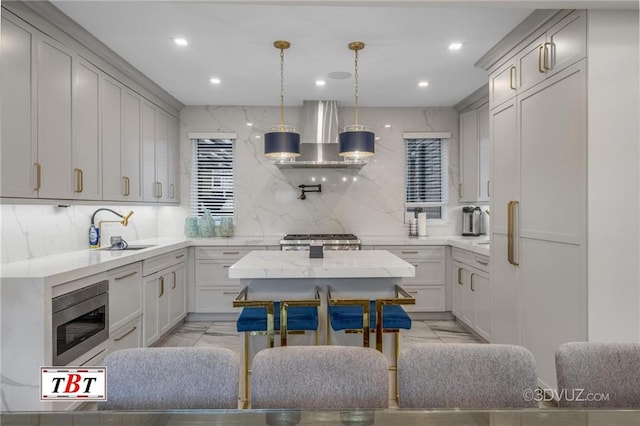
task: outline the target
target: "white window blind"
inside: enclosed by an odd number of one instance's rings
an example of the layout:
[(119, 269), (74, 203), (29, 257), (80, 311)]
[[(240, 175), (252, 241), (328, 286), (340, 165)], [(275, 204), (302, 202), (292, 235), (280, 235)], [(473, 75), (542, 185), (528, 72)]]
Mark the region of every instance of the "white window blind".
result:
[(234, 216), (235, 206), (234, 140), (229, 138), (213, 138), (209, 139), (193, 139), (193, 168), (191, 190), (191, 214), (198, 217), (203, 213), (205, 208), (210, 210), (212, 216)]
[(406, 190), (405, 207), (408, 212), (419, 210), (427, 213), (427, 218), (436, 219), (441, 219), (443, 206), (447, 205), (448, 199), (448, 148), (443, 139), (425, 138), (405, 139), (406, 151)]

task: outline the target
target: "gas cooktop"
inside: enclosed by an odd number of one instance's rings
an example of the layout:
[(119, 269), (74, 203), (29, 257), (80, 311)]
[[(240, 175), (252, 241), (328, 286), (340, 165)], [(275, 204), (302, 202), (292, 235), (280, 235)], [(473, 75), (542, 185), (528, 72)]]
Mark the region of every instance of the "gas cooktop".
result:
[(360, 250), (361, 241), (353, 234), (285, 234), (280, 242), (281, 250), (308, 250), (311, 242), (320, 242), (323, 244), (324, 250)]
[(333, 241), (340, 240), (359, 240), (354, 234), (285, 234), (282, 240), (289, 241), (293, 240), (300, 241), (325, 241), (329, 240)]

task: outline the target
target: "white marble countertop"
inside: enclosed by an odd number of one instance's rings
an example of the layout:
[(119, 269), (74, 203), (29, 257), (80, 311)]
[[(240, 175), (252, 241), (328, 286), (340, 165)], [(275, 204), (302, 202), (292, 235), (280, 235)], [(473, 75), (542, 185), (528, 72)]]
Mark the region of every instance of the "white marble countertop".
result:
[(309, 252), (293, 251), (252, 251), (229, 268), (229, 277), (239, 279), (282, 278), (382, 278), (411, 277), (415, 276), (415, 267), (386, 250), (367, 250), (365, 251), (324, 251), (324, 258), (309, 258)]
[[(280, 236), (253, 237), (239, 237), (226, 238), (197, 238), (193, 239), (177, 238), (153, 238), (129, 242), (133, 245), (152, 245), (147, 249), (131, 251), (104, 251), (89, 249), (0, 264), (0, 278), (44, 279), (49, 285), (55, 285), (102, 272), (186, 247), (211, 246), (239, 246), (256, 247), (279, 246)], [(478, 254), (489, 256), (488, 237), (450, 237), (364, 236), (360, 238), (364, 246), (390, 246), (413, 245), (417, 246), (446, 245), (468, 250)]]

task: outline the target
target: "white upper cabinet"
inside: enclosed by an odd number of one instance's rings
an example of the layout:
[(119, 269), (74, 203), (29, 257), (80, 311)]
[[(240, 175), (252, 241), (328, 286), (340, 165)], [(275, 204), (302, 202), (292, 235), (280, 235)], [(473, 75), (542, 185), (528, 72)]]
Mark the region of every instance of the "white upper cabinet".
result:
[(74, 198), (88, 200), (102, 200), (101, 157), (100, 148), (101, 144), (100, 129), (100, 72), (92, 65), (85, 60), (76, 56), (74, 60), (73, 81), (72, 145), (71, 149), (73, 173), (73, 186)]
[(459, 197), (461, 202), (488, 202), (489, 198), (490, 153), (489, 136), (489, 105), (486, 103), (479, 108), (461, 113), (459, 121), (460, 127), (460, 174)]
[(0, 86), (2, 95), (0, 98), (2, 115), (1, 136), (1, 186), (0, 195), (4, 197), (23, 197), (32, 198), (37, 196), (37, 144), (35, 132), (36, 115), (36, 95), (32, 59), (35, 49), (34, 35), (27, 27), (13, 20), (8, 19), (2, 16), (0, 44), (3, 58), (0, 62)]
[(141, 189), (141, 99), (117, 81), (106, 76), (102, 80), (102, 132), (103, 156), (102, 160), (103, 170), (103, 199), (115, 201), (138, 201), (142, 200)]
[(177, 120), (161, 109), (144, 102), (143, 109), (143, 187), (144, 201), (168, 203), (180, 201), (177, 195), (178, 178), (177, 143)]
[(561, 71), (586, 56), (586, 11), (575, 11), (546, 30), (534, 35), (515, 49), (518, 53), (492, 72), (489, 78), (491, 109), (512, 98), (517, 94), (529, 89), (554, 74)]
[(20, 7), (15, 14), (3, 5), (2, 12), (0, 74), (2, 116), (1, 140), (0, 197), (17, 199), (24, 198), (100, 201), (142, 201), (175, 203), (179, 201), (178, 187), (179, 165), (178, 133), (179, 119), (169, 103), (161, 108), (139, 94), (147, 91), (129, 80), (122, 73), (122, 81), (115, 78), (120, 72), (91, 51), (80, 47), (64, 33), (51, 30), (51, 37), (28, 24), (30, 16), (22, 16)]
[(131, 201), (140, 201), (143, 199), (142, 194), (142, 99), (136, 94), (126, 88), (122, 92), (123, 103), (122, 106), (123, 111), (122, 120), (122, 159), (121, 168), (124, 200)]
[(44, 36), (38, 41), (38, 71), (37, 75), (38, 99), (37, 107), (38, 115), (38, 166), (36, 184), (41, 198), (73, 199), (74, 177), (72, 162), (72, 80), (73, 52), (57, 42)]

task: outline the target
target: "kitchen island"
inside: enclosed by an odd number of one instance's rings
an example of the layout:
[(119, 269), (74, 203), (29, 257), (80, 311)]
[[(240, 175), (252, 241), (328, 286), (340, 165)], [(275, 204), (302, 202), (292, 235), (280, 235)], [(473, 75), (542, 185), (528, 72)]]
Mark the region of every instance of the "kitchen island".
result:
[[(362, 346), (362, 334), (333, 331), (328, 323), (327, 312), (327, 288), (331, 287), (332, 297), (336, 299), (356, 298), (374, 300), (374, 299), (396, 297), (395, 287), (402, 284), (402, 278), (415, 277), (415, 267), (387, 250), (346, 251), (332, 251), (326, 250), (323, 258), (309, 258), (309, 251), (252, 251), (229, 268), (229, 278), (241, 279), (241, 288), (247, 288), (248, 299), (274, 301), (298, 299), (313, 299), (316, 289), (320, 296), (319, 321), (317, 340), (318, 344), (335, 344), (355, 346)], [(262, 335), (252, 335), (243, 340), (247, 348), (248, 359), (252, 360), (256, 352), (267, 347), (267, 337)], [(386, 356), (391, 370), (395, 370), (397, 349), (392, 335), (385, 335), (383, 341), (384, 352)], [(311, 334), (290, 336), (288, 345), (314, 344), (314, 339)], [(390, 397), (395, 398), (395, 374), (390, 374)], [(375, 339), (370, 339), (370, 346), (375, 347)]]

